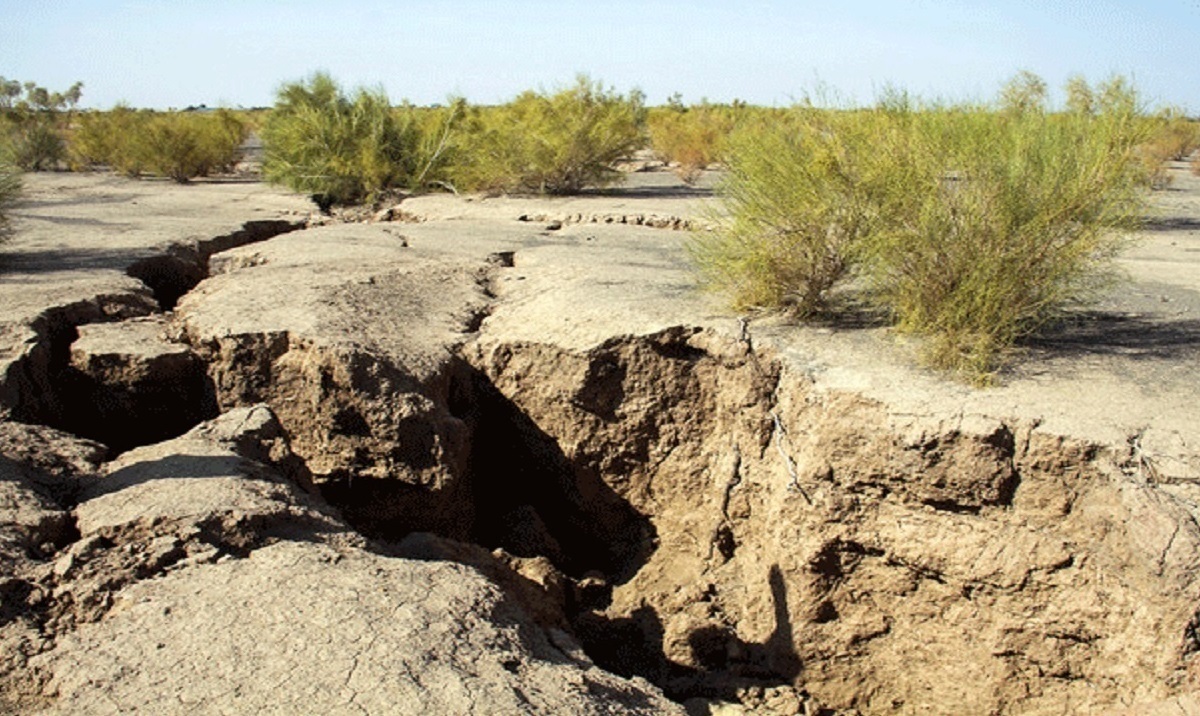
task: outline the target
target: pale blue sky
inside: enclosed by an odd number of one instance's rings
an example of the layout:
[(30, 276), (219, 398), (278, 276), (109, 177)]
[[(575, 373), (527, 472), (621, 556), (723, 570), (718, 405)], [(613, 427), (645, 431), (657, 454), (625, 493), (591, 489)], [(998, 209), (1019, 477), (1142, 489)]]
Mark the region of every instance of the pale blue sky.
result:
[(279, 84), (324, 68), (346, 85), (382, 85), (393, 100), (408, 99), (421, 104), (443, 101), (451, 92), (481, 103), (504, 101), (525, 88), (553, 89), (583, 71), (623, 91), (640, 87), (654, 104), (679, 91), (687, 102), (738, 98), (761, 104), (787, 104), (823, 82), (853, 101), (868, 101), (888, 82), (929, 98), (990, 99), (1004, 80), (1022, 68), (1039, 73), (1056, 91), (1073, 72), (1098, 82), (1115, 72), (1131, 75), (1150, 100), (1200, 113), (1200, 0), (1089, 1), (1041, 0), (899, 0), (791, 1), (676, 0), (385, 1), (237, 0), (0, 0), (0, 75), (60, 89), (82, 79), (85, 106), (109, 107), (120, 99), (145, 108), (195, 105), (268, 106)]

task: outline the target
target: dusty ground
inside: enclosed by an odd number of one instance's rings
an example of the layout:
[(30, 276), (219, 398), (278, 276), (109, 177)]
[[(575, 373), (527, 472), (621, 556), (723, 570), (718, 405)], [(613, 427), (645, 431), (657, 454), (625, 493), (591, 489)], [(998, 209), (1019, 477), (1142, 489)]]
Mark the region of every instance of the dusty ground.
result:
[(994, 388), (976, 390), (915, 366), (914, 348), (880, 327), (790, 325), (776, 318), (732, 316), (696, 287), (683, 250), (687, 227), (703, 226), (712, 176), (693, 189), (666, 173), (633, 174), (625, 187), (569, 199), (428, 196), (407, 199), (375, 223), (325, 223), (306, 200), (249, 182), (174, 184), (63, 174), (30, 176), (14, 240), (0, 251), (0, 488), (0, 634), (6, 705), (16, 711), (109, 713), (173, 703), (206, 712), (311, 708), (331, 713), (517, 712), (668, 712), (684, 701), (693, 713), (1076, 713), (1135, 707), (1137, 713), (1191, 713), (1200, 574), (1200, 405), (1196, 377), (1200, 332), (1200, 180), (1179, 169), (1135, 247), (1122, 260), (1130, 282), (1031, 345)]

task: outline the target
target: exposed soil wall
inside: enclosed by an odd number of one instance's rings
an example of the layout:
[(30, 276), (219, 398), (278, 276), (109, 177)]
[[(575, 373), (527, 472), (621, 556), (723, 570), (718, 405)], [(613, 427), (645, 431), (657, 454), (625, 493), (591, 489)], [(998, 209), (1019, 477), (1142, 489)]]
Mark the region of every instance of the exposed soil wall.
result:
[(625, 503), (649, 523), (625, 538), (648, 540), (616, 572), (608, 571), (612, 601), (577, 611), (576, 625), (598, 663), (647, 676), (676, 696), (730, 696), (747, 683), (803, 687), (823, 706), (873, 713), (1077, 713), (1168, 694), (1186, 685), (1197, 584), (1193, 568), (1200, 535), (1188, 504), (1147, 484), (1120, 464), (1128, 457), (1040, 433), (1034, 426), (965, 418), (949, 424), (891, 417), (883, 407), (850, 395), (823, 393), (743, 343), (684, 328), (657, 335), (616, 339), (582, 355), (545, 346), (490, 344), (472, 356), (498, 391), (559, 447), (581, 495), (596, 483), (606, 487), (602, 500)]
[[(1184, 485), (1158, 485), (1136, 446), (1099, 446), (1046, 433), (1037, 424), (973, 416), (899, 415), (852, 392), (825, 390), (751, 339), (684, 325), (642, 335), (618, 335), (588, 349), (509, 339), (486, 322), (495, 273), (512, 266), (512, 254), (465, 266), (406, 252), (408, 244), (382, 235), (346, 250), (353, 281), (319, 286), (324, 264), (286, 266), (301, 244), (226, 257), (220, 277), (208, 276), (211, 252), (288, 229), (280, 221), (218, 243), (140, 261), (132, 271), (148, 288), (46, 312), (32, 328), (22, 354), (7, 362), (0, 391), (5, 418), (64, 429), (126, 454), (102, 465), (101, 445), (54, 487), (30, 483), (28, 460), (7, 447), (4, 464), (12, 525), (0, 534), (0, 556), (16, 576), (0, 584), (4, 624), (21, 624), (19, 668), (81, 622), (94, 623), (111, 610), (113, 593), (215, 549), (240, 559), (273, 542), (257, 524), (310, 541), (362, 548), (364, 535), (396, 552), (465, 562), (501, 584), (542, 627), (567, 629), (586, 649), (580, 664), (650, 681), (675, 700), (737, 701), (766, 713), (1072, 714), (1165, 698), (1194, 688), (1200, 544), (1194, 497)], [(284, 302), (301, 294), (329, 315), (355, 313), (356, 321), (328, 325), (302, 311), (311, 325), (230, 329), (214, 306), (237, 312), (265, 294), (236, 292), (256, 281)], [(204, 524), (190, 525), (188, 482), (170, 480), (182, 464), (204, 485)], [(250, 414), (269, 428), (266, 444), (248, 453), (240, 442)], [(164, 518), (146, 521), (135, 498), (144, 490), (164, 495)], [(264, 575), (244, 565), (222, 569), (258, 590)], [(226, 487), (251, 507), (220, 508)], [(416, 298), (388, 287), (416, 284)], [(136, 481), (113, 481), (138, 464)], [(166, 447), (139, 447), (185, 434)], [(415, 322), (436, 328), (405, 334)]]

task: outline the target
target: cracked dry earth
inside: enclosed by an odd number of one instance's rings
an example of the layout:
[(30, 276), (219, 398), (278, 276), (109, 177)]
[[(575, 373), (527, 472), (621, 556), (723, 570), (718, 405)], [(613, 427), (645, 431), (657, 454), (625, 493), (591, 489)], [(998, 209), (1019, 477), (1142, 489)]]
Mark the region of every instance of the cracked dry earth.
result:
[(307, 201), (251, 183), (179, 187), (100, 176), (32, 176), (0, 274), (0, 713), (177, 713), (1195, 714), (1200, 621), (1196, 364), (1200, 185), (1182, 170), (1128, 264), (1132, 281), (1098, 311), (1077, 315), (990, 390), (974, 390), (912, 367), (909, 348), (881, 328), (788, 326), (727, 315), (694, 289), (677, 229), (696, 225), (705, 194), (660, 174), (631, 175), (627, 189), (564, 200), (417, 197), (367, 223), (313, 222)]

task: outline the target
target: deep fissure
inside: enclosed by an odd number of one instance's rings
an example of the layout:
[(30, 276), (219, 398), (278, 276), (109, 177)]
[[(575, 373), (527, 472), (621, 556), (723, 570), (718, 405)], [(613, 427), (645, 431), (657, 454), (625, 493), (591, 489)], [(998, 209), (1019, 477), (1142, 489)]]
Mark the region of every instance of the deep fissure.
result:
[(47, 312), (35, 326), (41, 336), (22, 366), (23, 379), (9, 408), (14, 419), (22, 422), (45, 425), (105, 444), (114, 453), (176, 437), (219, 413), (213, 388), (202, 362), (189, 349), (132, 367), (116, 356), (93, 356), (82, 366), (71, 355), (83, 327), (101, 323), (119, 323), (173, 311), (180, 298), (209, 276), (209, 260), (217, 253), (248, 244), (257, 243), (304, 228), (305, 223), (285, 220), (246, 221), (239, 230), (215, 237), (173, 245), (165, 253), (138, 260), (125, 273), (148, 286), (157, 305), (150, 305), (136, 295), (105, 296)]
[[(631, 578), (655, 549), (657, 540), (652, 522), (611, 491), (593, 468), (573, 465), (556, 442), (498, 390), (482, 372), (459, 360), (448, 406), (470, 426), (471, 446), (466, 478), (475, 515), (467, 540), (523, 558), (546, 557), (576, 584), (562, 605), (586, 650), (600, 666), (626, 676), (643, 676), (662, 683), (670, 667), (649, 612), (633, 619), (610, 619), (600, 614), (611, 598), (612, 587)], [(215, 386), (194, 353), (179, 361), (187, 366), (173, 375), (151, 375), (139, 383), (126, 374), (100, 378), (73, 364), (72, 351), (86, 322), (51, 321), (45, 386), (52, 386), (37, 403), (26, 403), (16, 416), (24, 421), (45, 424), (107, 445), (111, 457), (128, 449), (176, 437), (220, 412)], [(207, 278), (210, 256), (233, 247), (266, 240), (302, 227), (281, 221), (247, 223), (242, 231), (189, 246), (174, 246), (167, 254), (143, 258), (126, 271), (150, 288), (160, 312), (172, 312), (181, 298)], [(329, 478), (320, 485), (320, 493), (366, 535), (398, 542), (408, 532), (403, 526), (379, 527), (388, 521), (388, 504), (419, 498), (419, 489), (397, 481), (356, 476), (351, 472)], [(593, 369), (592, 394), (582, 393), (577, 400), (591, 411), (611, 412), (623, 397), (610, 391), (624, 378), (622, 365), (600, 363)], [(341, 434), (366, 436), (370, 428), (352, 407), (335, 415), (333, 428)], [(512, 253), (500, 253), (490, 259), (492, 267), (512, 266)], [(478, 332), (487, 311), (474, 316), (467, 332)]]
[[(1039, 511), (1074, 489), (1044, 479), (1092, 463), (1097, 454), (1059, 445), (1051, 462), (1017, 464), (1021, 441), (1011, 425), (1001, 424), (973, 433), (940, 426), (932, 437), (897, 434), (860, 403), (806, 394), (800, 382), (781, 384), (780, 367), (757, 355), (748, 339), (721, 341), (698, 328), (676, 327), (656, 334), (618, 337), (583, 352), (539, 344), (502, 344), (490, 358), (461, 345), (431, 382), (418, 381), (384, 355), (330, 353), (285, 334), (244, 336), (238, 352), (194, 347), (170, 374), (149, 375), (142, 385), (119, 370), (107, 380), (83, 369), (72, 351), (96, 323), (109, 318), (148, 318), (146, 308), (132, 301), (115, 312), (89, 306), (48, 314), (39, 329), (43, 338), (25, 368), (24, 397), (12, 416), (100, 440), (117, 451), (173, 437), (237, 404), (270, 403), (294, 440), (301, 429), (340, 440), (347, 459), (315, 480), (320, 492), (360, 533), (395, 544), (413, 531), (428, 531), (522, 559), (546, 558), (570, 582), (560, 605), (590, 659), (609, 672), (649, 679), (673, 698), (739, 698), (744, 689), (795, 688), (802, 674), (830, 680), (826, 692), (848, 704), (859, 698), (855, 661), (911, 650), (922, 634), (901, 629), (914, 603), (945, 610), (940, 593), (991, 601), (991, 608), (1030, 586), (1030, 601), (1056, 599), (1057, 590), (1090, 589), (1081, 558), (1045, 547), (1013, 513), (1047, 534), (1072, 511), (1045, 518)], [(1097, 638), (1085, 626), (1029, 623), (1019, 605), (994, 650), (974, 659), (1011, 662), (1041, 648), (1064, 673), (1083, 674)], [(461, 485), (441, 497), (457, 508), (415, 524), (411, 516), (437, 500), (428, 484), (405, 482), (371, 462), (371, 449), (417, 472), (457, 459)], [(193, 265), (176, 255), (147, 260), (137, 270), (165, 309), (198, 284)], [(379, 402), (425, 399), (429, 410), (390, 425), (382, 437), (371, 405), (357, 391)], [(312, 382), (316, 376), (322, 400), (299, 405), (275, 390), (271, 381)], [(996, 534), (1015, 540), (1012, 553), (1027, 553), (1029, 569), (986, 552)], [(232, 400), (216, 383), (219, 372), (238, 373), (254, 389)], [(955, 547), (926, 554), (906, 547), (928, 531)], [(447, 422), (461, 425), (466, 454), (444, 455)], [(979, 579), (958, 557), (973, 550), (997, 563)], [(486, 332), (486, 309), (466, 320), (469, 333)], [(1019, 507), (1018, 491), (1054, 493), (1030, 498)], [(396, 441), (392, 447), (363, 447), (370, 440)], [(1182, 638), (1194, 645), (1194, 622)], [(492, 263), (511, 267), (511, 254)]]
[(141, 281), (150, 288), (162, 311), (172, 311), (180, 299), (209, 276), (209, 260), (213, 255), (238, 247), (268, 240), (287, 233), (305, 228), (306, 223), (283, 220), (260, 220), (245, 222), (241, 229), (227, 234), (197, 241), (193, 244), (179, 244), (172, 246), (166, 254), (148, 257), (136, 262), (125, 271), (128, 275)]

